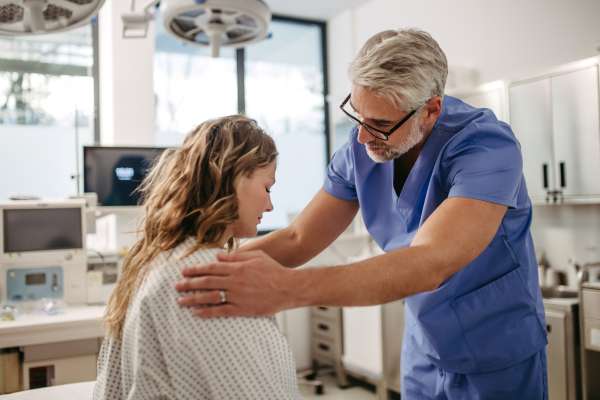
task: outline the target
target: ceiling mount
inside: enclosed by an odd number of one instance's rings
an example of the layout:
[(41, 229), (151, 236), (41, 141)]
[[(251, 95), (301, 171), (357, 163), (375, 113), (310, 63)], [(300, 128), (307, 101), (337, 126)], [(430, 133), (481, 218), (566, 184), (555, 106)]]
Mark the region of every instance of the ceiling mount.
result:
[[(239, 48), (266, 38), (268, 24), (271, 19), (271, 13), (267, 5), (261, 0), (161, 0), (160, 5), (160, 11), (165, 30), (173, 36), (189, 44), (211, 48), (211, 55), (218, 58), (221, 47), (235, 47)], [(155, 18), (151, 10), (159, 1), (151, 0), (143, 8), (141, 12), (126, 14), (122, 16), (124, 23), (123, 37), (146, 37), (149, 22)]]

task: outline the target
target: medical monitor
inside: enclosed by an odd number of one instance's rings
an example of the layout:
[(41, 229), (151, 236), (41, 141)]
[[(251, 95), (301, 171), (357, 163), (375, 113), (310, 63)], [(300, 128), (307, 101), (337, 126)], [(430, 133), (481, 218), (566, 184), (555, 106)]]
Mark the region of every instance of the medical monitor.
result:
[(3, 262), (17, 262), (21, 260), (25, 262), (52, 256), (58, 254), (62, 256), (66, 254), (79, 255), (84, 254), (86, 249), (85, 200), (67, 200), (65, 201), (16, 201), (0, 203), (0, 248)]
[(98, 206), (134, 206), (138, 205), (140, 195), (135, 191), (144, 178), (156, 159), (160, 157), (165, 148), (125, 147), (84, 146), (84, 169), (83, 173), (84, 191), (98, 193)]

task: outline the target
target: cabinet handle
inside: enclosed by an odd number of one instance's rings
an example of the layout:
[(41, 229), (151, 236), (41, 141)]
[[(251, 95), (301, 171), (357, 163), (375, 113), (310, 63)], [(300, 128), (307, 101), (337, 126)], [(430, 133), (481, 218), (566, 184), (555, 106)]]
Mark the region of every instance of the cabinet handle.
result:
[(328, 308), (326, 307), (319, 306), (318, 309), (326, 311)]
[(551, 325), (548, 324), (547, 327), (547, 333), (551, 333)]
[(329, 346), (323, 344), (319, 344), (319, 348), (323, 350), (327, 351), (329, 350)]
[(319, 329), (327, 331), (328, 329), (329, 331), (329, 327), (328, 326), (323, 324), (319, 324), (318, 327)]
[(548, 187), (548, 164), (543, 164), (543, 185), (544, 189), (547, 189)]
[(565, 162), (561, 162), (560, 165), (560, 174), (561, 186), (562, 188), (566, 187), (566, 181)]

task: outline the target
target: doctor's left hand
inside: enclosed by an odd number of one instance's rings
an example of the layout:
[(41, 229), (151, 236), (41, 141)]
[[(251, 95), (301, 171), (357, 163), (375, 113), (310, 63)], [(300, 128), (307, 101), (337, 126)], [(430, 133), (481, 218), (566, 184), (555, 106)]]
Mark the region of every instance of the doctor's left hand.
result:
[[(262, 251), (254, 251), (230, 253), (218, 253), (217, 257), (220, 262), (214, 262), (187, 266), (182, 269), (182, 274), (186, 278), (177, 282), (175, 288), (180, 292), (203, 290), (207, 291), (183, 296), (178, 300), (181, 307), (213, 306), (196, 308), (194, 314), (200, 317), (219, 317), (242, 316), (252, 317), (270, 315), (280, 311), (294, 307), (292, 296), (293, 280), (294, 271), (282, 266)], [(225, 291), (226, 303), (221, 302), (221, 290)]]

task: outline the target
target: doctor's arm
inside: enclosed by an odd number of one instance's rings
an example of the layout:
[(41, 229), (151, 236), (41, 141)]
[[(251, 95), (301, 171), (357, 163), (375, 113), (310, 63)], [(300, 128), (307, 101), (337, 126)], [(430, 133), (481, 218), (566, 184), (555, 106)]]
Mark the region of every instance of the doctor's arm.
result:
[[(228, 316), (239, 315), (248, 316), (265, 315), (292, 308), (317, 305), (330, 306), (363, 306), (381, 304), (435, 289), (445, 280), (467, 265), (486, 249), (494, 237), (507, 210), (506, 206), (468, 198), (453, 197), (444, 201), (420, 228), (410, 247), (400, 249), (353, 264), (317, 269), (288, 270), (261, 252), (242, 252), (230, 254), (220, 258), (226, 262), (206, 264), (194, 267), (186, 267), (183, 275), (203, 275), (193, 281), (187, 280), (177, 290), (198, 289), (226, 289), (228, 304), (196, 309), (195, 314), (202, 317)], [(201, 293), (202, 297), (187, 296), (180, 300), (180, 305), (217, 304), (217, 300), (210, 297), (212, 292)]]
[(304, 264), (320, 253), (332, 243), (349, 225), (358, 212), (359, 206), (358, 201), (346, 201), (337, 198), (320, 189), (311, 201), (287, 228), (275, 231), (241, 246), (240, 250), (245, 251), (261, 250), (283, 266), (294, 268)]

